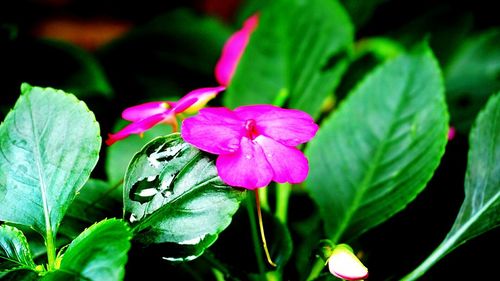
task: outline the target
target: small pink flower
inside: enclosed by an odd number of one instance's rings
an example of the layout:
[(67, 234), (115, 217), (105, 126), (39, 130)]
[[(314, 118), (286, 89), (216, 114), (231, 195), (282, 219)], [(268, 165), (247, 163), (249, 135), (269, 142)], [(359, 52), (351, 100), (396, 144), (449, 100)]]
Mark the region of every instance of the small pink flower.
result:
[(216, 78), (220, 85), (227, 86), (230, 82), (243, 53), (250, 39), (251, 34), (254, 32), (258, 24), (258, 14), (255, 14), (247, 19), (244, 23), (242, 29), (234, 33), (226, 42), (223, 48), (222, 54), (216, 66), (215, 70), (215, 74)]
[(345, 244), (338, 244), (334, 249), (331, 256), (328, 260), (329, 270), (333, 275), (339, 278), (346, 280), (362, 280), (368, 277), (368, 270), (354, 254), (349, 246)]
[(107, 145), (111, 145), (117, 141), (125, 138), (132, 134), (141, 134), (156, 125), (162, 123), (168, 124), (172, 126), (174, 131), (178, 130), (176, 115), (183, 113), (194, 113), (204, 106), (219, 93), (226, 88), (222, 86), (211, 88), (203, 88), (192, 91), (183, 97), (177, 102), (149, 102), (131, 107), (126, 109), (122, 112), (122, 118), (133, 122), (114, 134), (108, 134)]
[(198, 115), (185, 119), (182, 124), (181, 134), (185, 141), (202, 150), (214, 154), (219, 155), (216, 162), (218, 173), (222, 180), (229, 185), (253, 189), (266, 186), (273, 180), (280, 183), (288, 182), (293, 183), (299, 183), (305, 180), (309, 169), (307, 160), (301, 151), (294, 147), (312, 139), (318, 129), (312, 117), (302, 111), (291, 109), (284, 109), (270, 105), (252, 105), (239, 107), (232, 111), (226, 108), (203, 108)]

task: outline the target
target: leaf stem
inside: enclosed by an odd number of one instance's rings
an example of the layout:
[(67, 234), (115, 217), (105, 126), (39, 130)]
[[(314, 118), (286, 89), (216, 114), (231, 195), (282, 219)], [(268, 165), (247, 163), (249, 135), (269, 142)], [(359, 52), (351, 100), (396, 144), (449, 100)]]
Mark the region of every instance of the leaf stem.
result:
[(291, 184), (289, 183), (282, 183), (284, 184), (277, 183), (276, 194), (276, 209), (275, 213), (276, 217), (280, 220), (281, 223), (286, 224), (287, 220), (288, 208), (289, 199), (291, 194)]
[(55, 269), (56, 253), (55, 241), (53, 233), (49, 225), (46, 232), (45, 243), (47, 251), (48, 267), (48, 271), (54, 270)]
[(306, 280), (309, 281), (314, 279), (319, 276), (319, 275), (325, 266), (325, 263), (321, 258), (317, 258), (313, 266), (309, 275)]

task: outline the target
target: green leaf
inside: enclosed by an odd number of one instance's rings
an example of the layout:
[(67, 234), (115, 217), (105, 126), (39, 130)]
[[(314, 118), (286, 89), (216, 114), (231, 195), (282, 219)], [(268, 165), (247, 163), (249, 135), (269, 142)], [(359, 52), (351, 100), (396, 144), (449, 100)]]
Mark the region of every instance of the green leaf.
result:
[(500, 89), (500, 47), (500, 29), (493, 29), (486, 32), (465, 39), (444, 69), (447, 93), (447, 101), (450, 105), (450, 111), (452, 119), (452, 124), (462, 131), (468, 131), (474, 119), (480, 110), (485, 104), (489, 96)]
[(401, 56), (378, 67), (361, 82), (350, 94), (335, 113), (323, 123), (316, 137), (310, 143), (306, 152), (309, 158), (311, 169), (307, 184), (309, 192), (319, 207), (321, 215), (325, 223), (327, 235), (335, 243), (352, 239), (371, 228), (381, 223), (402, 209), (421, 192), (439, 164), (446, 143), (448, 127), (448, 119), (440, 70), (431, 50), (421, 45), (414, 53)]
[(59, 270), (67, 273), (71, 273), (77, 276), (81, 279), (90, 280), (123, 280), (125, 272), (125, 265), (127, 261), (127, 254), (131, 246), (131, 232), (128, 226), (121, 220), (112, 219), (102, 221), (92, 226), (79, 235), (69, 246), (63, 255)]
[(269, 104), (273, 103), (279, 94), (288, 94), (290, 107), (303, 110), (315, 116), (319, 114), (323, 101), (333, 92), (348, 64), (347, 54), (352, 46), (353, 40), (353, 27), (346, 12), (337, 1), (329, 0), (312, 0), (310, 1), (274, 1), (267, 7), (259, 12), (259, 24), (252, 36), (235, 73), (230, 86), (224, 96), (224, 102), (229, 108), (247, 104), (265, 103)]
[(0, 273), (0, 280), (5, 281), (31, 281), (40, 280), (40, 278), (37, 272), (33, 271), (34, 270), (20, 269), (22, 270), (18, 270), (6, 273), (7, 274)]
[(196, 258), (217, 239), (217, 235), (229, 225), (232, 216), (238, 208), (240, 202), (246, 193), (224, 184), (218, 176), (213, 158), (184, 142), (178, 133), (154, 139), (134, 156), (126, 173), (124, 189), (124, 197), (126, 217), (134, 224), (135, 239), (144, 244), (163, 243), (164, 258), (171, 261), (190, 260)]
[(422, 275), (433, 265), (451, 251), (469, 240), (500, 225), (500, 102), (500, 92), (490, 98), (485, 108), (478, 116), (470, 135), (470, 146), (465, 183), (465, 198), (458, 215), (450, 231), (444, 240), (432, 254), (416, 269), (404, 278), (404, 280), (415, 280)]
[(101, 140), (99, 133), (99, 127), (93, 115), (84, 104), (73, 96), (51, 88), (32, 87), (26, 83), (21, 86), (22, 93), (14, 108), (8, 115), (0, 127), (0, 200), (2, 204), (0, 211), (0, 220), (30, 226), (45, 237), (54, 236), (64, 214), (79, 190), (87, 180), (97, 161)]
[[(173, 129), (168, 125), (160, 124), (147, 131), (141, 136), (134, 134), (112, 145), (107, 147), (106, 160), (105, 165), (106, 173), (108, 177), (108, 181), (114, 184), (123, 181), (128, 165), (135, 154), (138, 151), (153, 138), (171, 133)], [(118, 126), (115, 126), (115, 131), (117, 131), (125, 126), (125, 122), (118, 122)]]
[(362, 26), (370, 19), (376, 7), (387, 0), (370, 0), (366, 1), (350, 0), (342, 0), (342, 2), (346, 8), (354, 22), (357, 27)]
[(111, 186), (107, 183), (103, 181), (95, 179), (89, 179), (70, 206), (62, 222), (58, 232), (59, 235), (63, 235), (71, 241), (83, 231), (87, 227), (106, 218), (121, 217), (123, 212), (121, 210), (122, 206), (121, 189), (116, 186)]
[(0, 225), (0, 272), (7, 272), (22, 269), (32, 269), (34, 270), (36, 266), (33, 260), (26, 238), (22, 232), (16, 228), (6, 225)]

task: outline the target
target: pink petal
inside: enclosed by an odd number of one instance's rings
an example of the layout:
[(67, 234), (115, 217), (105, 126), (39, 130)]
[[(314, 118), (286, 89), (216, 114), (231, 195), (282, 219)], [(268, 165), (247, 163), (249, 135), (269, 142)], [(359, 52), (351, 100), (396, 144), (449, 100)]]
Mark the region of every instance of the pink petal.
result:
[(273, 171), (273, 180), (280, 183), (288, 182), (291, 183), (299, 183), (304, 181), (307, 177), (309, 168), (307, 159), (301, 151), (293, 147), (286, 146), (270, 138), (269, 138), (262, 135), (255, 138), (254, 142), (258, 144), (262, 149)]
[(240, 147), (240, 139), (245, 135), (244, 126), (244, 121), (240, 120), (232, 111), (226, 108), (218, 107), (220, 108), (207, 108), (201, 109), (199, 114), (185, 119), (182, 124), (181, 135), (185, 141), (202, 150), (214, 154), (224, 154), (236, 152)]
[(244, 136), (241, 140), (241, 147), (237, 152), (230, 154), (225, 154), (221, 155), (217, 158), (216, 165), (219, 175), (224, 182), (229, 185), (251, 189), (267, 186), (270, 182), (273, 176), (273, 172), (260, 146)]
[(130, 107), (126, 109), (122, 112), (122, 118), (126, 120), (134, 122), (139, 121), (148, 117), (154, 115), (160, 114), (166, 112), (170, 107), (168, 103), (169, 102), (155, 101), (153, 102), (149, 102), (134, 106)]
[(216, 78), (220, 85), (227, 86), (230, 82), (239, 61), (249, 41), (251, 35), (257, 26), (258, 22), (258, 15), (253, 15), (245, 21), (243, 28), (233, 34), (226, 42), (223, 48), (222, 54), (216, 66), (215, 70), (215, 74)]
[(154, 126), (169, 119), (171, 116), (171, 114), (156, 114), (158, 115), (153, 115), (146, 118), (137, 122), (132, 123), (128, 125), (118, 132), (114, 134), (108, 134), (108, 139), (105, 141), (107, 145), (111, 145), (117, 141), (125, 138), (132, 134), (140, 134)]
[(447, 137), (449, 141), (453, 140), (455, 138), (456, 134), (456, 129), (453, 127), (449, 127), (449, 129)]
[(217, 86), (219, 87), (202, 88), (194, 90), (190, 92), (183, 97), (177, 102), (173, 108), (173, 110), (176, 114), (184, 112), (191, 114), (197, 112), (207, 104), (211, 99), (215, 98), (218, 93), (225, 90), (225, 86)]
[(318, 129), (318, 125), (314, 123), (314, 119), (308, 114), (302, 111), (293, 109), (285, 109), (270, 105), (252, 105), (248, 106), (243, 106), (235, 109), (236, 114), (243, 120), (252, 119), (256, 121), (258, 133), (267, 136), (287, 146), (295, 146), (308, 141), (314, 137)]

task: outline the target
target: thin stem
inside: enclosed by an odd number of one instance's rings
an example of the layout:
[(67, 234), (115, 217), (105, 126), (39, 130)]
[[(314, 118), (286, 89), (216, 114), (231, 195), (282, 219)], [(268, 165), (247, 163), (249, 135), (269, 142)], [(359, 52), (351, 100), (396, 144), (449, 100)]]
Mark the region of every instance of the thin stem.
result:
[(225, 281), (224, 274), (222, 272), (215, 268), (212, 268), (212, 271), (216, 280), (219, 281)]
[(291, 194), (291, 184), (287, 183), (283, 183), (283, 184), (278, 183), (277, 185), (276, 194), (276, 209), (275, 214), (278, 219), (279, 219), (281, 223), (286, 224), (287, 220), (288, 208), (289, 199)]
[(267, 211), (270, 211), (270, 209), (268, 201), (268, 187), (266, 186), (267, 187), (260, 188), (260, 192), (258, 192), (258, 196), (260, 201), (260, 204), (261, 208)]
[(309, 281), (314, 279), (319, 276), (325, 265), (325, 263), (321, 258), (317, 258), (313, 266), (309, 275), (306, 280)]
[(258, 231), (256, 221), (255, 212), (254, 208), (253, 203), (251, 200), (247, 200), (247, 207), (249, 218), (254, 249), (257, 261), (257, 264), (259, 272), (263, 280), (265, 280), (265, 265), (261, 258), (262, 256), (262, 248), (261, 248), (259, 239), (258, 235)]
[(231, 273), (229, 269), (216, 258), (215, 257), (212, 252), (208, 251), (206, 251), (202, 256), (202, 257), (207, 264), (211, 267), (215, 276), (218, 281), (224, 280), (227, 278), (231, 280), (239, 281), (239, 279), (233, 276), (231, 276)]
[(202, 281), (205, 279), (196, 271), (194, 270), (193, 269), (188, 263), (182, 263), (180, 266), (184, 271), (190, 275), (191, 275), (191, 280)]
[(268, 263), (274, 267), (278, 266), (272, 261), (272, 260), (270, 256), (266, 241), (264, 229), (261, 210), (259, 197), (259, 193), (258, 189), (255, 189), (256, 205), (257, 213), (258, 217), (259, 227), (261, 237), (263, 246)]

